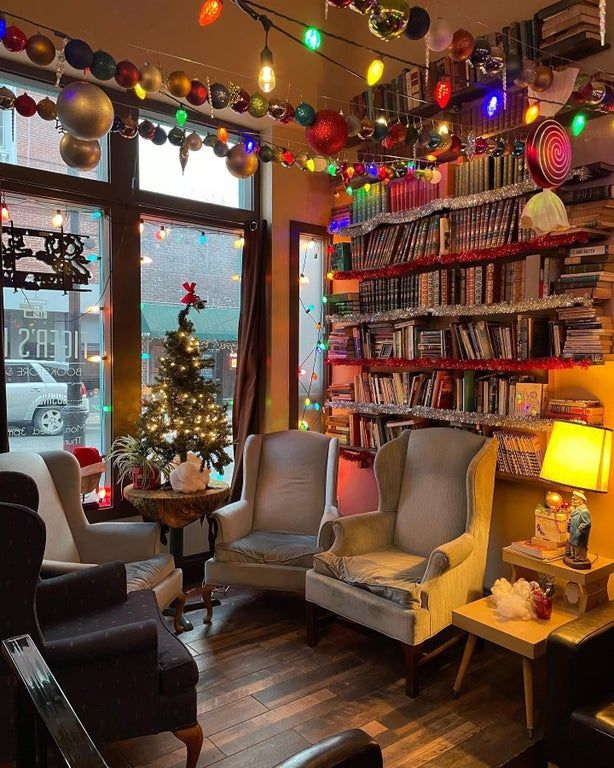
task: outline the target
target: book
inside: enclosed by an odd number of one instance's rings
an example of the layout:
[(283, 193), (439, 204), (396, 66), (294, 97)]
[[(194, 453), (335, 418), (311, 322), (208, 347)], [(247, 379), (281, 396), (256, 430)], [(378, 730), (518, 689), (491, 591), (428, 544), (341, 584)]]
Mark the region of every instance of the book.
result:
[(552, 548), (538, 544), (533, 544), (531, 539), (512, 542), (509, 547), (515, 551), (535, 558), (541, 560), (554, 560), (563, 556), (564, 550), (562, 551), (560, 547)]

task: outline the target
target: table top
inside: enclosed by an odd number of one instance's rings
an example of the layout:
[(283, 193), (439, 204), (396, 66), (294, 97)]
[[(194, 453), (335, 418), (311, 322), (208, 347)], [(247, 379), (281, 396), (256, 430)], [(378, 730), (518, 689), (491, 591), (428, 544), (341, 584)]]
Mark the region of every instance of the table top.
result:
[(517, 619), (506, 619), (499, 616), (491, 604), (490, 598), (483, 598), (452, 611), (452, 619), (454, 625), (472, 634), (494, 643), (529, 659), (534, 659), (544, 654), (547, 638), (552, 631), (574, 619), (577, 615), (555, 601), (550, 621), (535, 619), (528, 621)]
[(210, 515), (214, 512), (228, 500), (230, 490), (227, 483), (212, 483), (210, 487), (204, 490), (192, 493), (179, 493), (168, 487), (163, 487), (145, 490), (137, 490), (131, 485), (126, 486), (123, 492), (125, 497), (138, 511), (143, 517), (171, 528), (182, 528), (194, 521)]
[[(572, 568), (564, 563), (562, 558), (549, 561), (535, 558), (516, 551), (508, 547), (504, 547), (502, 551), (503, 561), (521, 567), (534, 570), (538, 572), (557, 577), (561, 579), (583, 585), (589, 584), (614, 572), (614, 560), (601, 555), (598, 556), (590, 569), (580, 570)], [(596, 556), (589, 552), (590, 561)]]
[(164, 486), (152, 489), (135, 489), (132, 484), (125, 487), (123, 493), (126, 498), (130, 501), (141, 499), (167, 501), (180, 501), (205, 499), (217, 495), (223, 495), (228, 493), (230, 486), (226, 483), (218, 483), (212, 482), (206, 489), (190, 493), (184, 493), (175, 491), (169, 486)]

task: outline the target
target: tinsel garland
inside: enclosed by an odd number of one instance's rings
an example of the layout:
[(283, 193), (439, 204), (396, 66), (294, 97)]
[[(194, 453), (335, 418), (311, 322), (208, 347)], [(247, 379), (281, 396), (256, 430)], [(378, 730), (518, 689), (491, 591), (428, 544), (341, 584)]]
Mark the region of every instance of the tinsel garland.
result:
[(481, 316), (508, 314), (515, 314), (576, 306), (580, 305), (588, 307), (593, 306), (593, 300), (589, 297), (573, 297), (562, 294), (536, 299), (528, 299), (517, 302), (501, 302), (490, 304), (469, 305), (465, 304), (429, 306), (401, 309), (371, 313), (336, 314), (327, 317), (329, 324), (354, 325), (368, 323), (401, 321), (417, 317), (434, 316), (438, 317)]
[(459, 410), (434, 408), (423, 406), (401, 406), (390, 404), (377, 404), (371, 403), (333, 400), (326, 403), (326, 407), (372, 416), (384, 415), (407, 416), (413, 416), (426, 419), (507, 428), (516, 428), (534, 431), (548, 431), (554, 425), (552, 420), (533, 417), (509, 416), (488, 413), (470, 412)]
[(381, 224), (409, 223), (437, 212), (467, 208), (500, 201), (538, 191), (539, 187), (530, 179), (522, 182), (475, 194), (457, 197), (450, 197), (435, 199), (420, 207), (401, 212), (391, 213), (386, 212), (378, 214), (367, 221), (350, 225), (335, 232), (336, 235), (351, 237), (367, 234)]
[(330, 365), (341, 366), (376, 367), (390, 369), (433, 369), (456, 370), (479, 370), (505, 372), (568, 369), (578, 367), (587, 368), (595, 363), (591, 358), (584, 358), (580, 360), (564, 359), (556, 357), (532, 358), (523, 360), (505, 359), (481, 359), (467, 360), (451, 358), (416, 358), (412, 359), (396, 358), (379, 358), (341, 359), (328, 356), (327, 361)]
[(590, 238), (588, 232), (572, 232), (561, 235), (545, 235), (528, 241), (508, 243), (502, 246), (483, 249), (477, 249), (441, 255), (434, 255), (422, 257), (411, 261), (370, 269), (341, 271), (333, 273), (333, 280), (364, 280), (389, 277), (397, 277), (417, 271), (438, 266), (443, 267), (447, 265), (456, 266), (464, 264), (507, 259), (541, 250), (587, 243)]

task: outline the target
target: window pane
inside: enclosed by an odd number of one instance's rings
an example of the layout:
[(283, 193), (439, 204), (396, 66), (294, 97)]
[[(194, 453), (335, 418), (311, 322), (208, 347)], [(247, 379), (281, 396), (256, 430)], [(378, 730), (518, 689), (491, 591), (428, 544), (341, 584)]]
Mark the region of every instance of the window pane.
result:
[(321, 238), (315, 238), (309, 235), (300, 235), (299, 270), (299, 321), (298, 400), (299, 426), (316, 431), (322, 431), (323, 381), (323, 352), (317, 345), (324, 340), (324, 314), (322, 301), (323, 271), (327, 243)]
[[(57, 130), (55, 121), (45, 121), (36, 115), (30, 118), (21, 117), (15, 110), (0, 111), (0, 161), (36, 169), (96, 180), (108, 180), (107, 157), (108, 142), (106, 136), (101, 142), (103, 157), (97, 168), (85, 173), (68, 167), (61, 158), (59, 148), (61, 133)], [(37, 103), (47, 96), (55, 102), (59, 93), (56, 89), (24, 80), (2, 78), (0, 85), (8, 87), (18, 95), (27, 92)]]
[[(214, 360), (214, 367), (203, 372), (217, 380), (221, 389), (220, 400), (228, 406), (228, 419), (232, 418), (232, 402), (236, 371), (242, 249), (241, 232), (162, 225), (158, 222), (145, 221), (141, 238), (142, 267), (141, 271), (142, 323), (142, 380), (144, 397), (148, 396), (155, 381), (158, 362), (163, 353), (165, 332), (177, 329), (177, 316), (183, 306), (181, 300), (185, 293), (182, 284), (187, 281), (196, 283), (196, 291), (207, 303), (203, 312), (191, 314), (202, 350)], [(233, 467), (230, 463), (222, 476), (213, 475), (214, 479), (231, 480)], [(160, 239), (160, 226), (164, 226), (164, 239)], [(232, 448), (228, 448), (228, 454), (232, 458)]]
[[(234, 177), (227, 171), (224, 158), (218, 158), (211, 148), (203, 146), (200, 150), (190, 152), (184, 173), (179, 163), (179, 148), (167, 142), (161, 146), (156, 146), (150, 141), (139, 137), (139, 185), (141, 189), (187, 199), (234, 208), (253, 209), (253, 179), (241, 180)], [(202, 138), (204, 134), (202, 127), (185, 125), (186, 133), (196, 130)], [(174, 127), (170, 123), (159, 123), (167, 133)], [(238, 140), (231, 137), (228, 145), (232, 146)], [(154, 117), (149, 117), (157, 124)]]
[[(80, 444), (105, 451), (103, 363), (88, 361), (91, 357), (104, 354), (103, 315), (87, 310), (100, 304), (101, 293), (105, 293), (105, 221), (99, 211), (63, 207), (64, 231), (85, 236), (85, 252), (92, 278), (88, 285), (65, 294), (60, 290), (4, 289), (4, 345), (9, 439), (11, 451), (38, 451), (62, 449), (66, 445)], [(48, 202), (7, 198), (7, 203), (14, 226), (54, 233), (60, 231), (50, 224), (56, 208)], [(48, 273), (52, 269), (39, 260), (27, 256), (17, 260), (17, 269)], [(37, 236), (24, 236), (24, 248), (43, 251), (45, 239)], [(11, 227), (6, 225), (2, 235), (6, 258), (10, 251)], [(69, 394), (77, 408), (65, 419)]]

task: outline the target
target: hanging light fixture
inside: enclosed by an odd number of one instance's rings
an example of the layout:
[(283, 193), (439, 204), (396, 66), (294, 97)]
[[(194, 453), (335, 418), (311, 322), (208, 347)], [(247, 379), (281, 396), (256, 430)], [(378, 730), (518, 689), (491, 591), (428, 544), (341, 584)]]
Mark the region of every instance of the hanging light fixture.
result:
[(273, 64), (273, 55), (268, 46), (268, 36), (271, 25), (271, 21), (265, 17), (261, 20), (265, 33), (265, 46), (261, 52), (260, 57), (260, 69), (258, 83), (261, 90), (265, 93), (269, 93), (274, 90), (276, 83), (276, 79)]
[(199, 14), (199, 22), (200, 26), (207, 26), (215, 22), (221, 14), (223, 9), (223, 0), (206, 0), (202, 4)]

